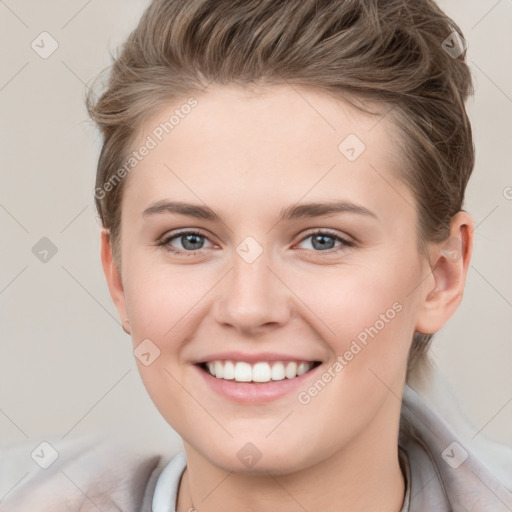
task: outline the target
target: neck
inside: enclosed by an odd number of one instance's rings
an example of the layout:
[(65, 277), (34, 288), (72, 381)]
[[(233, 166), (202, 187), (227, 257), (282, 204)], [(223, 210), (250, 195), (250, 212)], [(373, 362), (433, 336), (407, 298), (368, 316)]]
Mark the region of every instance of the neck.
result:
[(399, 512), (402, 507), (405, 491), (404, 479), (400, 468), (398, 450), (398, 420), (391, 426), (387, 415), (387, 424), (376, 421), (348, 445), (333, 453), (330, 457), (300, 471), (285, 475), (268, 473), (256, 475), (242, 474), (224, 470), (211, 464), (208, 460), (186, 443), (187, 467), (179, 487), (177, 512), (187, 512), (193, 510), (200, 512), (233, 512), (243, 510), (249, 512), (272, 512), (277, 509), (281, 512), (295, 512), (301, 509), (310, 511), (335, 512), (345, 511), (356, 512)]

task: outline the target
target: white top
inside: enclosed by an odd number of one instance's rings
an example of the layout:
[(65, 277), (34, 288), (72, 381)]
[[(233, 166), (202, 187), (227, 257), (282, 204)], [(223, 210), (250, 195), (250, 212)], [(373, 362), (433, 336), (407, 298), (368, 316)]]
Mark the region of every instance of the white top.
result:
[(176, 501), (178, 492), (178, 488), (181, 477), (186, 467), (186, 456), (184, 451), (180, 451), (175, 455), (162, 471), (157, 481), (152, 502), (152, 512), (175, 512), (176, 508)]

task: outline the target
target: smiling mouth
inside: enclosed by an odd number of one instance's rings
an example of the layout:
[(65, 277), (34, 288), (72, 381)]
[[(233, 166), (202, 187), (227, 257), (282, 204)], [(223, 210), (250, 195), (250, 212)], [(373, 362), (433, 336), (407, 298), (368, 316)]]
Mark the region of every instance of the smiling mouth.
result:
[(200, 363), (198, 366), (204, 371), (210, 375), (219, 379), (230, 381), (250, 383), (263, 383), (273, 381), (290, 380), (301, 376), (320, 365), (320, 361), (305, 362), (303, 361), (279, 361), (250, 363), (241, 361), (219, 360)]

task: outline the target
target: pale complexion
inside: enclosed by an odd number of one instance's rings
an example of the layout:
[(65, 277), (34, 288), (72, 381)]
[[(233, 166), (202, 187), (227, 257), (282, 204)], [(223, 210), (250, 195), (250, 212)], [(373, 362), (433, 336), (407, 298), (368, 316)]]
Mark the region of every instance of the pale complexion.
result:
[[(107, 232), (102, 233), (102, 260), (110, 291), (123, 323), (128, 320), (135, 347), (147, 338), (160, 348), (161, 354), (149, 367), (137, 362), (144, 385), (161, 414), (183, 439), (188, 463), (179, 491), (178, 512), (194, 507), (200, 511), (294, 511), (298, 510), (399, 512), (404, 497), (404, 483), (398, 460), (397, 441), (400, 406), (409, 349), (414, 332), (437, 332), (455, 311), (461, 299), (471, 251), (473, 226), (470, 216), (462, 212), (453, 218), (450, 236), (466, 247), (460, 257), (446, 258), (438, 245), (430, 244), (428, 260), (417, 251), (415, 197), (395, 173), (402, 160), (393, 144), (392, 125), (320, 92), (283, 86), (268, 88), (254, 94), (235, 87), (210, 87), (197, 98), (198, 106), (140, 162), (127, 180), (122, 203), (120, 273), (113, 261)], [(304, 376), (299, 388), (276, 399), (258, 403), (239, 403), (215, 392), (206, 382), (195, 363), (224, 350), (241, 354), (282, 353), (322, 364)], [(353, 340), (397, 302), (402, 310), (305, 406), (296, 397), (313, 384), (348, 350)], [(326, 215), (279, 220), (282, 210), (306, 203), (323, 203), (342, 200), (372, 212), (345, 211)], [(166, 211), (143, 213), (150, 208), (172, 200), (210, 208), (221, 220), (194, 217)], [(351, 132), (365, 142), (366, 150), (354, 161), (349, 161), (337, 148)], [(182, 103), (176, 101), (143, 126), (137, 146)], [(250, 264), (235, 249), (250, 236), (264, 251)], [(263, 456), (252, 468), (245, 466), (236, 454), (250, 441)], [(198, 232), (191, 250), (185, 237), (171, 237), (180, 231)], [(323, 249), (310, 235), (326, 232)], [(173, 254), (170, 247), (191, 254)], [(347, 247), (336, 236), (354, 244)]]

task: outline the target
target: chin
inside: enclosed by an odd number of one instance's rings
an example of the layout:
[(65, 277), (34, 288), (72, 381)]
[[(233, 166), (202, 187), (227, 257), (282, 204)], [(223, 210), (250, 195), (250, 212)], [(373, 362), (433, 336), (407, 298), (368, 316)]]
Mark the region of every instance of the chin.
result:
[[(244, 436), (244, 440), (237, 438), (231, 440), (223, 445), (215, 442), (203, 447), (197, 446), (194, 450), (216, 467), (225, 471), (239, 474), (252, 475), (286, 475), (305, 469), (319, 462), (322, 458), (321, 454), (305, 452), (304, 440), (295, 444), (289, 443), (284, 443), (283, 439), (277, 438), (271, 441), (264, 439), (260, 442), (245, 441), (251, 436)], [(310, 450), (314, 447), (310, 445)]]

